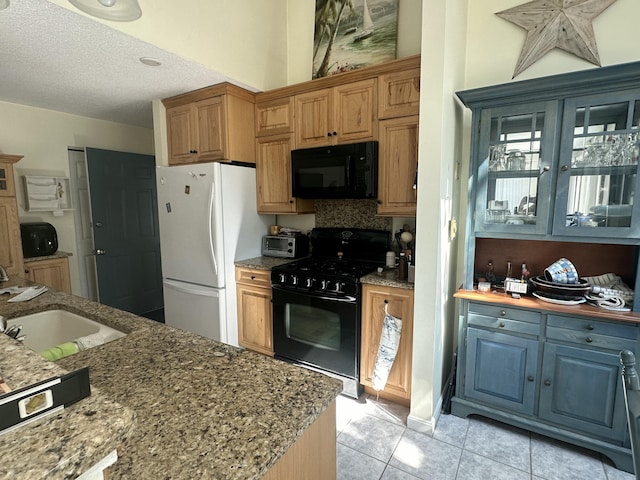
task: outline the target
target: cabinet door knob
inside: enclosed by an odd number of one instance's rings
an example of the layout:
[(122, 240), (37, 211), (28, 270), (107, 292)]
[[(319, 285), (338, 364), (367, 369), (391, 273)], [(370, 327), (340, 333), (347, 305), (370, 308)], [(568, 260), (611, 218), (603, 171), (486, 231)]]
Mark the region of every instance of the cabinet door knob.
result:
[(255, 280), (256, 277), (252, 275), (250, 278), (252, 279), (250, 280)]
[(592, 324), (588, 324), (586, 328), (591, 331), (592, 330), (594, 330), (594, 326)]
[(500, 328), (504, 328), (505, 327), (505, 323), (504, 322), (500, 322), (499, 326)]
[(534, 381), (534, 377), (531, 375), (530, 374), (527, 378), (527, 379), (529, 382), (533, 382)]
[(337, 136), (337, 132), (335, 131), (333, 131), (332, 134), (333, 136)]
[(499, 312), (500, 316), (506, 316), (506, 311), (504, 310), (502, 310)]
[(549, 380), (545, 380), (544, 383), (545, 386), (549, 386), (551, 385), (551, 381)]
[(569, 166), (568, 165), (564, 165), (561, 167), (561, 171), (564, 172), (568, 171), (569, 170)]
[(593, 341), (594, 340), (590, 337), (588, 337), (585, 339), (586, 343), (592, 343)]
[(331, 131), (330, 133), (329, 131), (327, 134), (328, 137), (331, 137), (332, 135)]

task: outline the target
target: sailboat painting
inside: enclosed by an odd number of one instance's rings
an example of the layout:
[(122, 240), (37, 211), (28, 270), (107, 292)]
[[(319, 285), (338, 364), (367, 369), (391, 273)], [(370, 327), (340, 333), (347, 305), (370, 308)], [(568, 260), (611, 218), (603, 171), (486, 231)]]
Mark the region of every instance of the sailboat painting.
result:
[(348, 71), (396, 59), (398, 0), (316, 0), (313, 64), (312, 78), (318, 78)]

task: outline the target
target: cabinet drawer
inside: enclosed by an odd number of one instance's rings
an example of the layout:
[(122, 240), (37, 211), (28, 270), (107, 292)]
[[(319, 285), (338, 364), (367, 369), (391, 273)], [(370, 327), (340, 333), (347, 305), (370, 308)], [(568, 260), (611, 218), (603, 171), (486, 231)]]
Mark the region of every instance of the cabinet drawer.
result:
[(547, 326), (547, 340), (557, 340), (579, 344), (586, 346), (591, 346), (618, 351), (626, 349), (636, 351), (636, 342), (635, 338), (629, 339), (589, 332), (557, 327)]
[(539, 335), (540, 328), (539, 324), (523, 322), (506, 318), (489, 317), (470, 313), (468, 317), (468, 322), (469, 326), (477, 326), (496, 329), (496, 330), (520, 333), (532, 335)]
[(267, 270), (258, 270), (242, 268), (236, 268), (236, 281), (243, 284), (259, 286), (266, 287), (271, 287), (271, 272)]
[(469, 303), (469, 317), (475, 314), (519, 321), (540, 324), (541, 315), (539, 312), (528, 310), (524, 310), (497, 305), (476, 303)]
[(638, 330), (635, 325), (610, 322), (604, 322), (586, 318), (555, 315), (549, 315), (547, 323), (549, 327), (558, 327), (588, 334), (596, 334), (608, 336), (620, 337), (626, 339), (637, 340)]

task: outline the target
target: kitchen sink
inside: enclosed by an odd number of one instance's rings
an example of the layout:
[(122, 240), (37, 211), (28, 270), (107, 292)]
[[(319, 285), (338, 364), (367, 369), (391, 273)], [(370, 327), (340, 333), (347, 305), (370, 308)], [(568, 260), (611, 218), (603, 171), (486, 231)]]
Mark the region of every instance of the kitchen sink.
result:
[(50, 310), (14, 318), (7, 321), (7, 326), (18, 325), (22, 326), (20, 334), (25, 336), (23, 344), (29, 348), (39, 353), (63, 344), (79, 340), (80, 349), (85, 349), (91, 346), (96, 346), (126, 336), (126, 334), (117, 330), (77, 314), (62, 310)]

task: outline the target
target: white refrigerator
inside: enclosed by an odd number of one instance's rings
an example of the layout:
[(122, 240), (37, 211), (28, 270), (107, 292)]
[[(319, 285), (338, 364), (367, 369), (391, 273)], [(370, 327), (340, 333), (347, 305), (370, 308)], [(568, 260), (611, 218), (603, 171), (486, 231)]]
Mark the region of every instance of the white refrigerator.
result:
[(255, 168), (249, 165), (221, 163), (220, 162), (166, 167), (157, 167), (157, 186), (165, 317), (165, 324), (237, 346), (238, 338), (234, 261), (260, 256), (262, 236), (268, 233), (268, 225), (275, 223), (274, 215), (257, 215), (256, 210), (256, 183)]

